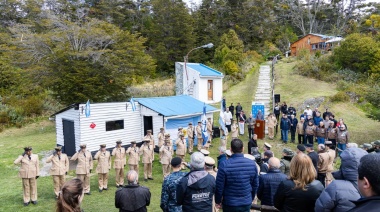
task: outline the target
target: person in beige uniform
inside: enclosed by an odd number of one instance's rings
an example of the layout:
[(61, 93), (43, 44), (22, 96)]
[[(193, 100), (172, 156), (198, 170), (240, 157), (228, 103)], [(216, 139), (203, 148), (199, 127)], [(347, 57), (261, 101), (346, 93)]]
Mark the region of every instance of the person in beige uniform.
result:
[(296, 132), (298, 135), (298, 144), (303, 144), (305, 143), (304, 130), (304, 121), (305, 121), (304, 117), (301, 117), (300, 120), (300, 122), (298, 122), (296, 128)]
[(231, 134), (232, 140), (235, 139), (239, 138), (238, 137), (238, 125), (237, 125), (235, 120), (232, 120), (231, 130)]
[(336, 156), (336, 152), (335, 150), (330, 148), (333, 144), (331, 141), (325, 141), (326, 153), (329, 155), (329, 159), (328, 166), (326, 173), (325, 185), (326, 187), (332, 182), (333, 178), (332, 173), (334, 170), (334, 160)]
[(131, 144), (131, 146), (127, 149), (126, 154), (130, 155), (129, 156), (128, 162), (129, 168), (129, 170), (135, 170), (138, 174), (139, 172), (139, 164), (140, 158), (139, 153), (140, 153), (139, 149), (136, 145), (136, 141), (132, 141)]
[(90, 173), (92, 172), (93, 166), (93, 161), (92, 157), (91, 152), (87, 151), (86, 148), (86, 144), (81, 144), (80, 146), (80, 150), (76, 153), (74, 154), (70, 160), (74, 161), (78, 160), (76, 171), (77, 178), (78, 178), (84, 182), (84, 193), (88, 195), (90, 195)]
[(108, 174), (111, 167), (111, 157), (110, 152), (106, 150), (106, 144), (102, 144), (101, 146), (100, 144), (100, 150), (95, 154), (94, 159), (99, 161), (96, 169), (96, 171), (98, 174), (99, 192), (101, 192), (104, 190), (108, 190)]
[(168, 176), (170, 173), (170, 166), (173, 153), (173, 148), (170, 144), (169, 140), (165, 140), (165, 144), (162, 146), (161, 147), (159, 151), (160, 163), (162, 164), (163, 176), (164, 178)]
[(165, 133), (164, 128), (160, 128), (160, 132), (159, 132), (157, 137), (158, 139), (158, 145), (159, 149), (163, 144), (164, 146), (164, 135)]
[(31, 200), (32, 204), (37, 204), (37, 184), (36, 180), (39, 176), (39, 159), (38, 155), (34, 154), (32, 154), (32, 147), (25, 147), (24, 149), (24, 153), (17, 158), (14, 162), (14, 164), (21, 164), (21, 166), (19, 170), (19, 177), (22, 178), (23, 188), (23, 198), (24, 206), (28, 206)]
[(201, 150), (203, 145), (202, 130), (202, 125), (201, 121), (199, 121), (197, 126), (196, 129), (196, 133), (198, 142), (197, 145), (198, 151), (200, 151)]
[(274, 136), (274, 129), (277, 124), (277, 120), (273, 113), (269, 113), (267, 121), (268, 120), (267, 124), (268, 128), (268, 133), (269, 139), (273, 140)]
[(144, 144), (141, 146), (139, 155), (142, 155), (142, 162), (144, 165), (144, 181), (151, 180), (153, 180), (152, 175), (152, 163), (154, 160), (154, 146), (149, 139), (144, 139)]
[(195, 131), (193, 127), (191, 121), (188, 125), (187, 134), (188, 132), (188, 153), (191, 154), (192, 154), (193, 150), (194, 142)]
[(57, 146), (59, 147), (55, 147), (55, 152), (51, 156), (47, 158), (46, 163), (52, 163), (52, 165), (50, 171), (50, 175), (53, 177), (54, 191), (56, 199), (58, 198), (59, 192), (64, 184), (65, 182), (65, 176), (69, 170), (69, 162), (68, 158), (66, 154), (62, 153), (61, 148), (61, 146)]
[[(185, 140), (183, 135), (179, 135), (181, 136), (177, 139), (175, 145), (176, 143), (176, 156), (181, 158), (183, 162), (186, 154), (186, 140)], [(183, 164), (182, 166), (181, 164), (181, 168), (184, 168)]]
[(124, 168), (126, 164), (126, 153), (125, 148), (121, 146), (122, 142), (123, 141), (119, 140), (117, 141), (116, 142), (116, 146), (113, 150), (112, 152), (112, 156), (115, 156), (114, 159), (115, 178), (116, 187), (118, 188), (124, 185)]
[(144, 141), (147, 139), (149, 139), (151, 144), (154, 146), (154, 138), (152, 134), (152, 130), (147, 130), (147, 133), (145, 137), (144, 136)]
[[(214, 169), (215, 169), (215, 160), (212, 158), (208, 156), (205, 156), (205, 160), (204, 158), (205, 164), (205, 170), (216, 179), (217, 173)], [(215, 202), (215, 196), (213, 197), (212, 208), (212, 212), (217, 212), (220, 210), (216, 207)]]

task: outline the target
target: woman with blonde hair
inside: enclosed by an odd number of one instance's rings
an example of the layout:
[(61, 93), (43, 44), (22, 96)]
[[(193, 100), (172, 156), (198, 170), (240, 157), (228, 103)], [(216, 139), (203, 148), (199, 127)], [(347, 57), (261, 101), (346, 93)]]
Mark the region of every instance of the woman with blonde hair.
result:
[(281, 211), (285, 212), (296, 211), (313, 211), (314, 209), (315, 203), (324, 188), (322, 184), (317, 180), (315, 180), (317, 175), (316, 171), (310, 158), (305, 154), (298, 154), (291, 159), (290, 167), (290, 171), (289, 178), (281, 182), (276, 193), (274, 197), (274, 203), (275, 207)]
[(57, 199), (56, 211), (59, 212), (81, 212), (84, 210), (81, 210), (80, 205), (83, 199), (84, 193), (83, 182), (79, 179), (73, 179), (69, 181), (68, 181), (63, 185), (62, 189), (59, 194), (58, 201)]

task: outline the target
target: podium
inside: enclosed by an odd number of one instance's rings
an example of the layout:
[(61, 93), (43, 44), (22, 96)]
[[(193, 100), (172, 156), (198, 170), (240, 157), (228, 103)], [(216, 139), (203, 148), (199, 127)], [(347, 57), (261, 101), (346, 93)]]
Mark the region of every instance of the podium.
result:
[(265, 137), (265, 120), (256, 120), (255, 126), (255, 130), (254, 131), (256, 135), (257, 133), (257, 138), (260, 139), (264, 139)]

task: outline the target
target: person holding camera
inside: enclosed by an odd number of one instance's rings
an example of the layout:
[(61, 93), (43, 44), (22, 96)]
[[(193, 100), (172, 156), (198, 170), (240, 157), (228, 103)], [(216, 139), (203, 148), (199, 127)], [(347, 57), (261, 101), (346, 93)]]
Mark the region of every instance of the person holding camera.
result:
[(86, 144), (80, 144), (80, 150), (76, 153), (74, 154), (70, 160), (74, 161), (78, 160), (76, 171), (77, 178), (84, 182), (84, 193), (88, 195), (90, 195), (90, 173), (92, 172), (93, 166), (93, 161), (92, 157), (91, 152), (87, 151), (86, 148)]
[(30, 200), (34, 205), (37, 204), (37, 184), (36, 179), (38, 179), (39, 175), (39, 159), (38, 155), (34, 154), (32, 154), (32, 147), (25, 147), (24, 149), (24, 153), (21, 154), (14, 162), (14, 164), (21, 164), (21, 166), (19, 170), (19, 177), (22, 178), (23, 188), (23, 196), (24, 206), (28, 206), (30, 204)]
[(52, 163), (52, 165), (50, 171), (50, 175), (53, 177), (54, 191), (57, 200), (61, 189), (65, 182), (65, 176), (69, 170), (69, 162), (68, 158), (66, 154), (62, 153), (61, 146), (57, 146), (59, 147), (55, 147), (55, 151), (54, 152), (46, 161), (48, 163)]

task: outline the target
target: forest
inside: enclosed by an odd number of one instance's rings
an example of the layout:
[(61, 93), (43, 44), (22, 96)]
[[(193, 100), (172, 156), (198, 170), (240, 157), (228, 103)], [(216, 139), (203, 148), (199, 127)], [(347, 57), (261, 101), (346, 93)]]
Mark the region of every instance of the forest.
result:
[(197, 62), (206, 64), (223, 72), (228, 80), (235, 82), (243, 79), (242, 66), (248, 61), (262, 62), (276, 55), (284, 55), (291, 43), (310, 33), (315, 33), (345, 37), (340, 47), (327, 54), (311, 54), (306, 51), (297, 56), (297, 73), (333, 83), (338, 83), (340, 91), (333, 100), (338, 101), (353, 101), (366, 111), (370, 117), (380, 120), (380, 36), (378, 32), (380, 25), (380, 5), (362, 0), (203, 0), (200, 5), (188, 4), (180, 0), (0, 0), (0, 133), (4, 127), (15, 126), (19, 127), (73, 103), (86, 102), (89, 98), (92, 102), (125, 101), (132, 96), (128, 89), (135, 85), (165, 79), (174, 78), (174, 62), (184, 60), (184, 55), (194, 48), (212, 42), (215, 48), (195, 50), (189, 58), (189, 62)]

